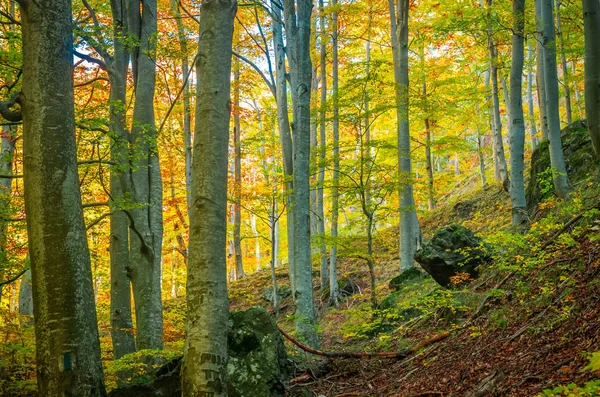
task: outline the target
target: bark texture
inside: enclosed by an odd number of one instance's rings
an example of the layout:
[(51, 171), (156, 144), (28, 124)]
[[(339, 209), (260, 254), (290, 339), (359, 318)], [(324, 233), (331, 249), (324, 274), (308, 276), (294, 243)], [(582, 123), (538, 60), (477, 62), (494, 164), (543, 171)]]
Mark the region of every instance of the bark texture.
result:
[(38, 391), (41, 396), (105, 396), (89, 253), (82, 210), (77, 171), (72, 70), (73, 66), (72, 49), (73, 42), (71, 1), (66, 0), (25, 1), (21, 7), (23, 38), (23, 84), (22, 91), (24, 170), (24, 183), (34, 300)]
[(209, 0), (202, 3), (201, 9), (197, 72), (198, 82), (194, 147), (192, 197), (187, 288), (188, 323), (182, 371), (182, 397), (210, 396), (215, 397), (227, 396), (227, 347), (228, 311), (226, 256), (227, 232), (227, 187), (230, 99), (230, 83), (233, 25), (238, 3), (234, 0)]
[(583, 0), (583, 8), (585, 36), (585, 105), (588, 128), (595, 150), (596, 156), (600, 161), (600, 43), (599, 39), (600, 35), (600, 2), (597, 0)]
[(541, 4), (541, 11), (543, 23), (544, 70), (546, 97), (546, 106), (548, 125), (548, 133), (550, 156), (553, 174), (554, 187), (557, 195), (564, 198), (568, 196), (569, 192), (569, 186), (568, 177), (566, 171), (561, 139), (559, 109), (559, 99), (556, 54), (556, 40), (552, 0), (540, 0)]
[(510, 115), (511, 122), (510, 137), (511, 162), (510, 177), (510, 192), (512, 207), (512, 225), (519, 226), (527, 222), (528, 218), (526, 208), (524, 174), (524, 154), (525, 132), (524, 117), (522, 99), (522, 77), (524, 61), (524, 14), (525, 0), (513, 0), (513, 25), (512, 48), (512, 59), (510, 81), (510, 102), (511, 106)]

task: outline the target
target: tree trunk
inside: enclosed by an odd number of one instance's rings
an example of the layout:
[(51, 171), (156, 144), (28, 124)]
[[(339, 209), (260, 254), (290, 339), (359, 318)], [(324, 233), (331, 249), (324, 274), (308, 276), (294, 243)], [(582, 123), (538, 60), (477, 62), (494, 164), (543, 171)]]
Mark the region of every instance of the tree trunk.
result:
[[(329, 301), (330, 305), (339, 306), (337, 267), (337, 244), (338, 232), (339, 210), (339, 166), (340, 162), (339, 147), (339, 90), (338, 37), (338, 14), (337, 10), (332, 13), (332, 64), (333, 126), (332, 132), (333, 156), (332, 195), (331, 226), (331, 234), (332, 244), (330, 252), (329, 272), (330, 274), (330, 294)], [(335, 9), (337, 5), (337, 0), (332, 0), (332, 5)]]
[(399, 156), (398, 154), (399, 179), (401, 184), (400, 193), (400, 252), (401, 272), (411, 268), (414, 264), (414, 253), (418, 244), (415, 238), (418, 225), (414, 204), (412, 180), (410, 140), (408, 113), (409, 100), (408, 57), (408, 15), (409, 5), (408, 0), (399, 0), (398, 13), (396, 17), (394, 0), (389, 0), (392, 40), (392, 48), (394, 60), (394, 75), (395, 79), (398, 138)]
[(286, 71), (285, 58), (285, 46), (283, 40), (283, 32), (282, 30), (280, 4), (271, 0), (271, 7), (275, 16), (272, 24), (273, 34), (273, 44), (275, 56), (276, 70), (276, 94), (278, 127), (280, 135), (280, 140), (282, 148), (284, 174), (286, 182), (286, 210), (288, 242), (288, 259), (291, 289), (295, 292), (294, 251), (294, 220), (292, 206), (293, 208), (293, 145), (288, 112)]
[[(478, 122), (477, 125), (477, 151), (479, 163), (479, 169), (482, 186), (484, 189), (487, 185), (484, 154), (483, 147), (483, 136)], [(479, 117), (480, 112), (478, 103), (476, 105), (476, 113)]]
[(546, 105), (548, 124), (550, 158), (552, 167), (555, 192), (559, 197), (566, 198), (569, 193), (569, 184), (565, 164), (561, 138), (559, 111), (558, 83), (556, 59), (556, 42), (553, 13), (552, 0), (540, 0), (544, 27), (543, 33), (544, 57), (544, 68), (546, 96)]
[(29, 326), (34, 324), (34, 311), (33, 298), (32, 281), (31, 270), (29, 270), (22, 276), (19, 289), (19, 307), (20, 321), (21, 325), (29, 325)]
[(187, 54), (187, 39), (185, 29), (177, 0), (170, 0), (172, 13), (176, 21), (178, 37), (182, 56), (181, 62), (182, 68), (183, 100), (183, 120), (185, 155), (186, 198), (187, 200), (188, 218), (191, 202), (192, 156), (191, 116), (189, 78), (189, 68)]
[[(7, 233), (8, 223), (4, 218), (9, 218), (10, 199), (12, 188), (12, 178), (0, 178), (0, 261), (4, 261), (6, 258)], [(8, 175), (12, 175), (13, 171), (13, 156), (15, 149), (15, 137), (13, 136), (12, 129), (8, 126), (3, 126), (0, 137), (0, 174)], [(2, 286), (0, 286), (0, 300), (2, 295)], [(3, 269), (0, 272), (0, 276), (4, 274)]]
[[(533, 77), (532, 72), (530, 67), (528, 67), (527, 78), (527, 88), (528, 108), (530, 129), (530, 133), (532, 148), (532, 150), (535, 150), (538, 144), (537, 132), (535, 118), (534, 114), (533, 93), (532, 95)], [(528, 52), (529, 62), (533, 61), (533, 54), (532, 45), (529, 41)]]
[(21, 6), (23, 41), (23, 82), (21, 103), (23, 116), (24, 186), (34, 299), (38, 391), (41, 396), (105, 396), (98, 330), (92, 283), (91, 265), (82, 210), (77, 169), (74, 113), (72, 37), (72, 17), (71, 2), (66, 0), (46, 0), (42, 1), (22, 1)]
[(110, 181), (111, 198), (110, 239), (111, 287), (111, 337), (113, 345), (113, 357), (117, 359), (136, 350), (133, 328), (131, 300), (131, 286), (129, 276), (130, 265), (129, 260), (129, 221), (126, 213), (122, 210), (125, 193), (129, 194), (131, 189), (127, 175), (129, 171), (128, 146), (129, 136), (126, 126), (126, 83), (129, 58), (125, 45), (120, 39), (126, 30), (125, 12), (120, 1), (112, 1), (114, 53), (109, 74), (110, 84), (110, 127), (114, 143), (111, 147), (111, 159), (116, 165), (111, 168)]
[(571, 100), (569, 84), (568, 66), (567, 65), (566, 56), (564, 46), (564, 41), (562, 36), (561, 19), (560, 9), (561, 5), (561, 0), (556, 0), (556, 32), (557, 38), (559, 45), (561, 64), (563, 76), (563, 83), (565, 98), (566, 113), (567, 119), (567, 124), (570, 125), (572, 124), (572, 115)]
[(234, 83), (233, 108), (234, 130), (233, 138), (234, 150), (234, 192), (233, 196), (234, 200), (234, 225), (233, 238), (235, 261), (235, 267), (236, 281), (246, 276), (243, 266), (242, 252), (241, 247), (241, 127), (239, 109), (240, 111), (240, 67), (239, 60), (237, 57), (234, 62)]
[(161, 287), (162, 221), (162, 183), (159, 165), (154, 110), (154, 100), (156, 69), (155, 63), (157, 26), (156, 15), (156, 0), (146, 0), (132, 3), (128, 12), (128, 28), (139, 41), (139, 46), (134, 47), (131, 52), (135, 95), (133, 122), (130, 139), (132, 157), (131, 182), (134, 201), (144, 207), (131, 209), (132, 223), (130, 227), (130, 278), (132, 283), (136, 314), (136, 339), (138, 349), (162, 349), (163, 345), (162, 335), (163, 329)]
[(237, 6), (236, 0), (226, 1), (206, 1), (201, 4), (199, 54), (197, 66), (198, 80), (193, 168), (192, 209), (190, 231), (187, 295), (188, 320), (182, 372), (182, 397), (212, 396), (227, 397), (227, 342), (228, 314), (226, 246), (227, 240), (227, 186), (230, 102), (230, 85), (233, 27)]
[(326, 155), (326, 112), (327, 90), (327, 66), (326, 51), (328, 33), (327, 35), (323, 0), (319, 0), (320, 26), (321, 31), (320, 38), (320, 72), (321, 90), (319, 116), (319, 149), (317, 187), (316, 193), (317, 197), (317, 232), (320, 237), (319, 250), (321, 274), (321, 289), (324, 290), (329, 283), (329, 275), (327, 249), (325, 242), (325, 225), (324, 202), (324, 191), (323, 187), (325, 175)]
[(506, 107), (509, 133), (510, 136), (510, 128), (512, 127), (510, 123), (512, 119), (510, 114), (511, 108), (510, 93), (505, 79), (504, 76), (500, 76), (500, 80), (503, 94), (504, 100)]
[(597, 158), (600, 160), (600, 42), (598, 41), (600, 36), (600, 3), (596, 0), (583, 0), (583, 8), (585, 36), (585, 104), (588, 128), (593, 144)]
[(260, 271), (261, 269), (261, 257), (260, 240), (260, 236), (258, 232), (257, 226), (256, 215), (252, 214), (251, 219), (251, 226), (254, 237), (255, 243), (255, 251), (256, 267), (256, 271)]
[(293, 202), (294, 224), (294, 260), (296, 315), (296, 328), (300, 337), (312, 346), (318, 345), (318, 336), (315, 329), (316, 318), (313, 298), (310, 229), (309, 175), (310, 157), (310, 103), (312, 68), (310, 56), (310, 22), (312, 6), (311, 0), (284, 0), (285, 21), (288, 43), (293, 106), (294, 128), (294, 145)]
[[(494, 132), (494, 154), (498, 162), (498, 168), (501, 184), (506, 187), (508, 180), (507, 166), (504, 151), (502, 132), (502, 125), (500, 117), (498, 90), (497, 54), (497, 53), (493, 39), (493, 32), (491, 22), (488, 22), (488, 45), (490, 60), (490, 75), (492, 90), (493, 116)], [(492, 5), (492, 0), (486, 0), (489, 11)]]
[(511, 124), (510, 135), (511, 164), (510, 175), (510, 192), (512, 207), (512, 224), (515, 226), (520, 226), (528, 222), (528, 218), (526, 210), (524, 174), (524, 153), (525, 133), (524, 118), (522, 100), (522, 76), (524, 61), (524, 16), (525, 0), (513, 0), (513, 25), (512, 48), (512, 59), (510, 81)]
[(534, 0), (535, 6), (536, 28), (536, 73), (538, 97), (538, 102), (541, 121), (542, 135), (542, 139), (547, 139), (549, 135), (548, 128), (547, 106), (545, 80), (546, 82), (545, 73), (544, 57), (543, 34), (544, 24), (541, 11), (541, 4), (542, 0)]

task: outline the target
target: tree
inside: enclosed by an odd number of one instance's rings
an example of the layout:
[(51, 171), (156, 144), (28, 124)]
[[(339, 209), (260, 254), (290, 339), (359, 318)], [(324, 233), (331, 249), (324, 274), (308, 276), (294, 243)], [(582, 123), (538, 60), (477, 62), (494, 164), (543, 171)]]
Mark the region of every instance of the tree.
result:
[[(330, 275), (330, 296), (329, 300), (331, 305), (338, 306), (337, 254), (338, 223), (339, 213), (339, 173), (340, 163), (339, 130), (339, 82), (338, 41), (338, 11), (334, 10), (332, 17), (332, 67), (333, 123), (333, 134), (332, 138), (333, 152), (332, 200), (331, 221), (331, 230), (332, 246), (330, 252), (330, 267), (329, 271)], [(337, 5), (337, 0), (332, 0), (332, 5), (334, 9)]]
[(227, 229), (227, 191), (231, 64), (233, 32), (233, 25), (238, 2), (209, 0), (202, 3), (201, 8), (197, 71), (198, 79), (192, 186), (192, 197), (187, 288), (187, 330), (182, 371), (182, 393), (184, 397), (210, 396), (218, 397), (227, 396), (227, 344), (228, 310), (226, 257)]
[(600, 161), (600, 44), (598, 40), (600, 36), (600, 3), (596, 0), (583, 0), (584, 31), (585, 39), (585, 105), (588, 128), (595, 150), (596, 156)]
[(35, 319), (38, 391), (41, 396), (105, 396), (89, 254), (83, 217), (77, 169), (74, 112), (72, 47), (73, 43), (71, 2), (66, 0), (53, 0), (35, 1), (24, 0), (21, 4), (23, 39), (23, 83), (21, 101), (23, 120), (25, 196), (33, 286)]
[(525, 132), (524, 117), (522, 99), (522, 78), (524, 59), (524, 16), (525, 0), (513, 0), (513, 20), (512, 55), (512, 61), (510, 73), (510, 102), (511, 106), (510, 115), (511, 122), (510, 135), (511, 164), (510, 175), (510, 192), (512, 207), (512, 225), (519, 226), (527, 222), (528, 219), (526, 209), (524, 175), (524, 154)]
[(293, 109), (293, 125), (294, 145), (293, 158), (293, 206), (294, 234), (293, 238), (294, 250), (294, 268), (296, 311), (296, 328), (301, 338), (312, 346), (318, 345), (318, 338), (315, 327), (316, 317), (313, 298), (310, 230), (310, 182), (309, 178), (310, 152), (310, 131), (311, 119), (310, 115), (312, 67), (310, 56), (311, 22), (312, 0), (284, 0), (284, 9), (288, 54), (290, 62), (290, 74)]
[(555, 192), (559, 197), (566, 198), (569, 192), (569, 184), (565, 164), (561, 138), (559, 111), (558, 82), (556, 59), (556, 41), (552, 0), (540, 0), (541, 13), (543, 25), (544, 83), (546, 94), (546, 108), (548, 124), (548, 133), (550, 156)]
[(235, 279), (240, 279), (246, 276), (243, 266), (241, 240), (241, 149), (241, 142), (240, 103), (240, 66), (239, 61), (236, 57), (234, 72), (233, 118), (234, 122), (233, 144), (234, 148), (234, 193), (233, 197), (234, 201), (234, 226), (233, 239), (235, 262)]
[(418, 240), (415, 236), (420, 235), (418, 231), (418, 224), (413, 195), (409, 124), (408, 115), (409, 96), (408, 63), (408, 18), (409, 4), (408, 0), (399, 0), (398, 13), (396, 17), (394, 0), (390, 0), (389, 4), (391, 25), (392, 45), (394, 64), (395, 90), (398, 134), (398, 158), (400, 185), (400, 257), (401, 271), (412, 268), (414, 264), (414, 256)]
[[(502, 185), (507, 187), (508, 183), (508, 174), (504, 151), (504, 147), (502, 135), (502, 123), (500, 117), (498, 86), (498, 74), (497, 61), (498, 55), (496, 47), (494, 43), (492, 23), (488, 20), (488, 43), (490, 62), (489, 60), (490, 77), (492, 89), (492, 105), (494, 136), (494, 155), (498, 164), (499, 177)], [(491, 13), (492, 3), (493, 0), (487, 0), (488, 11)]]

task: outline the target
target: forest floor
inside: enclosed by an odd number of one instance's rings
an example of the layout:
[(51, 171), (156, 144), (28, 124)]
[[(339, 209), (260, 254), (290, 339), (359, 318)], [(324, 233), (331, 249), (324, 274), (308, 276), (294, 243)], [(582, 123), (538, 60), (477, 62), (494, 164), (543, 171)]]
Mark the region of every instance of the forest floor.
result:
[[(480, 277), (469, 285), (449, 290), (441, 288), (429, 278), (410, 283), (396, 294), (391, 294), (387, 283), (399, 270), (398, 256), (393, 249), (397, 235), (394, 228), (378, 233), (376, 243), (377, 297), (381, 307), (375, 311), (370, 306), (369, 275), (365, 261), (356, 258), (356, 242), (347, 257), (340, 249), (340, 279), (351, 279), (357, 292), (344, 298), (338, 309), (327, 307), (327, 294), (319, 291), (318, 269), (314, 269), (314, 286), (320, 323), (321, 351), (400, 351), (447, 331), (450, 337), (424, 347), (406, 359), (333, 359), (327, 375), (315, 377), (308, 371), (291, 380), (289, 395), (338, 397), (347, 396), (534, 396), (560, 385), (573, 384), (582, 385), (599, 377), (600, 373), (584, 369), (589, 363), (590, 354), (600, 349), (600, 255), (599, 210), (593, 209), (599, 196), (595, 185), (589, 185), (567, 202), (552, 199), (542, 204), (530, 231), (525, 237), (510, 229), (510, 203), (508, 195), (497, 185), (452, 199), (424, 217), (422, 227), (425, 237), (430, 237), (439, 227), (451, 224), (461, 224), (480, 234), (492, 246), (495, 253), (494, 260), (482, 269)], [(232, 284), (230, 291), (232, 310), (255, 305), (270, 305), (261, 295), (270, 284), (269, 271), (262, 271)], [(283, 299), (279, 325), (291, 331), (294, 307), (291, 297)], [(286, 268), (277, 271), (278, 284), (283, 287), (288, 283)], [(306, 356), (290, 345), (290, 353), (301, 358)], [(583, 213), (568, 229), (562, 226)], [(572, 396), (600, 395), (593, 392)]]

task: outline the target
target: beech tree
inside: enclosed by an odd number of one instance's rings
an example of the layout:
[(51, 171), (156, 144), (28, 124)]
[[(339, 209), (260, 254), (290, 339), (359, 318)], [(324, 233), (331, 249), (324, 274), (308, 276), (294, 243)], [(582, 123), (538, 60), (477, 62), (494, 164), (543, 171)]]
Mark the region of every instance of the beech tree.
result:
[(513, 0), (513, 26), (512, 49), (512, 62), (510, 74), (510, 102), (511, 106), (510, 113), (511, 126), (510, 131), (510, 144), (511, 156), (510, 161), (511, 165), (510, 174), (510, 192), (512, 207), (512, 225), (521, 225), (527, 222), (527, 218), (525, 197), (524, 168), (524, 154), (525, 132), (524, 117), (522, 99), (522, 78), (524, 59), (524, 16), (525, 0)]
[(588, 128), (595, 150), (596, 156), (600, 161), (600, 44), (599, 40), (600, 34), (600, 2), (597, 0), (583, 0), (583, 11), (585, 43), (585, 105)]
[(66, 0), (52, 0), (36, 1), (22, 0), (21, 5), (23, 40), (23, 83), (20, 101), (23, 119), (24, 181), (30, 256), (31, 260), (35, 319), (38, 391), (41, 396), (105, 396), (90, 260), (81, 201), (77, 168), (75, 135), (72, 48), (73, 42), (71, 2)]
[(187, 328), (182, 371), (182, 396), (187, 397), (208, 396), (227, 397), (227, 345), (228, 311), (226, 252), (227, 234), (227, 187), (230, 110), (230, 82), (233, 30), (233, 24), (237, 8), (237, 1), (209, 0), (202, 3), (201, 8), (197, 71), (198, 79), (195, 132), (193, 154), (192, 201), (191, 207), (189, 253), (187, 284)]

